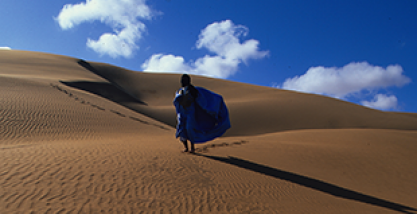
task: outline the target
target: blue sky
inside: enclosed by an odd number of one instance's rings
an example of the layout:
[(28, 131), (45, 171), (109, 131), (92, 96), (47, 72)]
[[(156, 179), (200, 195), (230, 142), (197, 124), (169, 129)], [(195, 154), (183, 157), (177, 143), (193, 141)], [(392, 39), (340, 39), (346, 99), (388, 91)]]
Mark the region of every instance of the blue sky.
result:
[(331, 1), (226, 0), (197, 1), (183, 0), (74, 0), (38, 0), (1, 0), (0, 5), (0, 49), (13, 49), (46, 52), (112, 64), (136, 71), (169, 72), (185, 72), (259, 85), (326, 95), (374, 108), (385, 110), (417, 113), (417, 102), (415, 98), (417, 84), (417, 0)]

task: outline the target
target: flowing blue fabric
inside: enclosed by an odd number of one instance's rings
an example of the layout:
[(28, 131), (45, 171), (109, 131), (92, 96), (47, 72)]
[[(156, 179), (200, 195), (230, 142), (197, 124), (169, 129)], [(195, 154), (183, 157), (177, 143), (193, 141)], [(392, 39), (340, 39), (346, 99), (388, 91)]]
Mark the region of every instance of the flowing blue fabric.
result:
[(198, 94), (197, 98), (192, 97), (186, 86), (177, 92), (173, 103), (176, 109), (177, 117), (177, 125), (176, 138), (181, 137), (189, 140), (193, 143), (203, 143), (214, 139), (221, 136), (231, 127), (230, 123), (228, 110), (223, 100), (222, 96), (201, 87), (196, 87)]

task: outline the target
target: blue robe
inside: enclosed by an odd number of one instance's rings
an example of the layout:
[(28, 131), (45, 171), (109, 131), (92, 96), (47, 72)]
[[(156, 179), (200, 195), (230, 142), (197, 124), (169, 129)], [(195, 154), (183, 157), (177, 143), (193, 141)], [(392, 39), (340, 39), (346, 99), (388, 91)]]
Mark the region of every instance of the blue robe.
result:
[[(198, 92), (197, 98), (192, 97), (190, 93), (188, 95), (179, 93), (181, 90), (186, 91), (186, 87), (177, 91), (177, 92), (173, 103), (176, 109), (177, 117), (177, 125), (176, 138), (181, 137), (189, 140), (193, 143), (203, 143), (209, 141), (221, 136), (231, 127), (230, 123), (228, 110), (223, 100), (222, 96), (201, 87), (195, 87)], [(181, 105), (181, 99), (189, 99), (188, 105), (185, 106)]]

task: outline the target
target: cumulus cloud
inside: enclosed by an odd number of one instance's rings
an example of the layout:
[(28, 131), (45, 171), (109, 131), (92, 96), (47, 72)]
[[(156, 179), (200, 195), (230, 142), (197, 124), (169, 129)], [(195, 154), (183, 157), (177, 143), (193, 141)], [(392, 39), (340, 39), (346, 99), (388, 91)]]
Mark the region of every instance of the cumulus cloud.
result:
[(147, 70), (153, 71), (172, 72), (190, 71), (192, 69), (185, 63), (184, 62), (184, 58), (180, 56), (169, 55), (157, 54), (153, 54), (143, 65), (142, 63), (142, 68), (144, 68)]
[(11, 48), (9, 47), (0, 47), (0, 50), (11, 50)]
[(138, 19), (150, 20), (154, 13), (146, 4), (145, 0), (85, 0), (87, 1), (77, 4), (68, 4), (63, 7), (59, 14), (55, 19), (63, 30), (70, 29), (85, 22), (99, 21), (109, 26), (114, 30), (110, 33), (105, 33), (97, 40), (88, 38), (87, 42), (87, 46), (102, 55), (106, 54), (114, 58), (121, 56), (126, 57), (131, 57), (134, 51), (140, 47), (135, 43), (141, 38), (143, 33), (146, 31), (146, 26)]
[(303, 75), (289, 78), (282, 84), (281, 88), (285, 89), (311, 93), (323, 94), (338, 98), (344, 98), (352, 94), (360, 92), (364, 90), (370, 90), (368, 91), (395, 86), (400, 87), (410, 82), (412, 80), (404, 75), (403, 74), (403, 70), (401, 66), (397, 65), (390, 65), (385, 68), (378, 66), (373, 66), (366, 62), (352, 62), (341, 68), (335, 67), (312, 67)]
[(243, 43), (240, 42), (238, 38), (246, 36), (250, 30), (246, 27), (241, 25), (234, 25), (231, 20), (227, 20), (220, 22), (215, 22), (209, 25), (204, 29), (200, 32), (199, 39), (196, 44), (197, 49), (205, 48), (223, 58), (229, 59), (233, 59), (245, 62), (246, 64), (246, 60), (251, 58), (254, 59), (261, 58), (267, 55), (269, 53), (266, 51), (259, 51), (258, 49), (259, 41), (252, 39), (248, 40)]
[(397, 107), (397, 97), (393, 95), (388, 96), (384, 94), (377, 94), (372, 101), (362, 101), (361, 104), (368, 107), (377, 109), (384, 110), (396, 109)]
[(226, 78), (236, 73), (238, 69), (239, 64), (244, 63), (246, 64), (249, 59), (257, 59), (262, 58), (268, 55), (268, 51), (260, 51), (258, 47), (259, 45), (259, 41), (252, 39), (240, 42), (241, 37), (247, 36), (248, 32), (248, 28), (241, 25), (236, 25), (231, 20), (227, 20), (220, 22), (214, 22), (201, 31), (199, 38), (196, 44), (196, 49), (205, 49), (216, 55), (206, 55), (196, 60), (185, 63), (183, 56), (178, 56), (159, 54), (152, 55), (142, 66), (143, 70), (155, 72), (184, 72), (221, 78)]

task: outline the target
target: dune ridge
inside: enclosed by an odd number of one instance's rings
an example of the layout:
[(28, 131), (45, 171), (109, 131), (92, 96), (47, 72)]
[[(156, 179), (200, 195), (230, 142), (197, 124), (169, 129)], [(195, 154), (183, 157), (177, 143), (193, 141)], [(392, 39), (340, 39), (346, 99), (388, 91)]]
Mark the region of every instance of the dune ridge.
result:
[(417, 213), (417, 172), (414, 168), (417, 164), (417, 114), (379, 111), (331, 98), (197, 76), (192, 76), (192, 83), (222, 94), (230, 112), (232, 127), (225, 136), (197, 147), (197, 155), (181, 153), (182, 145), (175, 138), (175, 110), (172, 104), (174, 93), (179, 87), (180, 74), (155, 74), (132, 71), (103, 63), (90, 62), (70, 57), (35, 52), (8, 50), (0, 52), (0, 203), (0, 213)]

